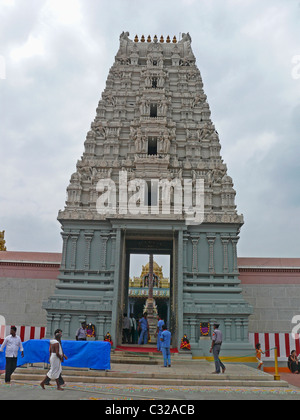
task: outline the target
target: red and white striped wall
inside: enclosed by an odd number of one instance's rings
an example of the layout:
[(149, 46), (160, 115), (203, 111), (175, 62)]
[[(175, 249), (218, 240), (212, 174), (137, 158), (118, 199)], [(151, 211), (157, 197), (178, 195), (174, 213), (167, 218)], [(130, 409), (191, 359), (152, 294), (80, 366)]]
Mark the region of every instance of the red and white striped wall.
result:
[[(16, 326), (17, 330), (17, 335), (20, 336), (22, 342), (27, 341), (31, 339), (41, 339), (45, 337), (46, 329), (46, 327), (23, 326)], [(10, 335), (10, 330), (11, 326), (10, 325), (6, 326), (1, 324), (0, 329), (0, 343), (2, 343), (5, 337), (9, 335)]]
[[(262, 360), (266, 360), (273, 361), (275, 357), (274, 354), (274, 347), (277, 347), (278, 361), (286, 361), (292, 350), (296, 350), (298, 356), (300, 353), (300, 337), (297, 333), (294, 338), (291, 333), (249, 333), (249, 341), (253, 348), (253, 356), (255, 356), (255, 345), (260, 342), (262, 350), (266, 353), (262, 356)], [(22, 326), (17, 326), (17, 333), (23, 342), (32, 339), (41, 339), (45, 337), (46, 331), (46, 327)], [(3, 342), (4, 338), (10, 334), (10, 326), (0, 325), (0, 344)]]
[(277, 349), (278, 361), (286, 361), (290, 354), (292, 350), (296, 350), (298, 356), (300, 353), (300, 339), (299, 334), (296, 334), (294, 338), (291, 333), (249, 333), (249, 341), (253, 346), (254, 350), (257, 343), (261, 343), (261, 349), (266, 353), (262, 356), (262, 360), (268, 360), (272, 361), (275, 357), (274, 352), (274, 347), (278, 348)]

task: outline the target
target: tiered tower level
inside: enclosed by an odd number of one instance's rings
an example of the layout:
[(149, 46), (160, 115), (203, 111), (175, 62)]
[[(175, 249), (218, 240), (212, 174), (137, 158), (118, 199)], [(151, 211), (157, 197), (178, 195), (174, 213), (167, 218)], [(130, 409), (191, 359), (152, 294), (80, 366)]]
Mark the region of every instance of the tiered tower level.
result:
[(86, 137), (84, 154), (77, 164), (77, 170), (71, 177), (65, 211), (59, 213), (59, 219), (68, 219), (72, 218), (101, 220), (103, 216), (96, 211), (96, 203), (99, 196), (96, 189), (99, 179), (111, 178), (118, 185), (120, 170), (127, 170), (128, 180), (137, 178), (150, 179), (203, 179), (205, 183), (205, 221), (210, 222), (233, 222), (242, 223), (242, 216), (236, 214), (235, 193), (232, 180), (227, 174), (227, 168), (220, 155), (221, 148), (218, 134), (210, 118), (210, 110), (204, 90), (200, 72), (196, 65), (196, 60), (191, 48), (191, 37), (187, 34), (183, 34), (182, 40), (177, 42), (175, 37), (167, 42), (162, 42), (163, 38), (151, 40), (149, 35), (148, 41), (140, 42), (136, 36), (135, 41), (128, 39), (128, 33), (123, 33), (120, 37), (120, 47), (108, 76), (105, 89), (96, 111), (96, 116)]
[[(131, 40), (127, 31), (120, 34), (120, 45), (96, 111), (96, 116), (87, 134), (83, 156), (77, 163), (76, 172), (71, 176), (65, 209), (58, 216), (63, 232), (63, 253), (59, 280), (55, 295), (43, 304), (48, 314), (48, 333), (54, 330), (57, 325), (65, 326), (65, 335), (71, 338), (82, 319), (95, 323), (99, 340), (109, 330), (115, 344), (120, 340), (122, 317), (128, 298), (128, 273), (129, 257), (132, 252), (167, 253), (171, 256), (170, 303), (174, 345), (178, 343), (185, 332), (188, 336), (196, 355), (204, 354), (207, 350), (200, 336), (199, 322), (219, 321), (224, 332), (225, 348), (241, 350), (248, 348), (248, 317), (252, 310), (243, 300), (238, 278), (237, 255), (238, 235), (244, 219), (237, 212), (232, 178), (227, 174), (227, 168), (221, 157), (219, 136), (213, 123), (202, 80), (191, 46), (190, 34), (182, 34), (182, 39), (177, 42), (176, 38), (137, 37)], [(202, 224), (186, 224), (184, 211), (176, 210), (175, 188), (155, 190), (155, 182), (163, 180), (180, 182), (183, 186), (185, 180), (190, 180), (193, 187), (200, 179), (204, 187)], [(131, 191), (129, 185), (133, 180), (145, 180), (151, 193), (156, 192), (147, 203), (147, 193), (140, 194), (139, 199), (146, 195), (146, 211), (133, 213), (126, 211), (130, 198), (137, 191)], [(105, 180), (111, 180), (116, 187), (116, 202), (111, 204), (117, 212), (99, 212), (99, 198), (105, 191), (98, 186)], [(162, 202), (169, 193), (171, 212), (162, 211)], [(192, 192), (191, 203), (195, 202), (197, 192)], [(121, 174), (125, 174), (125, 184), (121, 184)]]

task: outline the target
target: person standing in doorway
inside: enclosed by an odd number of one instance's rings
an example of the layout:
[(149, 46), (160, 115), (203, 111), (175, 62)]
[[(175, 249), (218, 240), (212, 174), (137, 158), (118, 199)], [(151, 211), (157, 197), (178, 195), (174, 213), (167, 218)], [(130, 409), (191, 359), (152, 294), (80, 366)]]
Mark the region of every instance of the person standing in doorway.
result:
[(162, 328), (165, 323), (164, 322), (161, 318), (160, 315), (157, 315), (157, 332), (156, 330), (157, 338), (157, 350), (160, 351), (161, 351), (161, 340), (160, 340), (162, 332), (163, 331)]
[(130, 341), (130, 335), (131, 325), (130, 320), (125, 312), (123, 315), (123, 343), (129, 343)]
[(164, 367), (171, 367), (171, 355), (170, 351), (171, 341), (171, 332), (167, 330), (167, 326), (165, 325), (162, 326), (162, 331), (160, 339), (161, 343), (161, 350), (163, 355), (164, 361)]
[(19, 349), (21, 352), (21, 356), (24, 357), (24, 352), (21, 339), (16, 333), (17, 329), (15, 326), (11, 326), (10, 335), (6, 337), (4, 341), (1, 346), (0, 350), (2, 353), (6, 346), (5, 358), (6, 357), (5, 381), (6, 384), (10, 384), (11, 380), (11, 376), (15, 370), (17, 366), (17, 359)]
[(143, 316), (139, 321), (139, 327), (140, 335), (138, 343), (139, 345), (148, 343), (148, 335), (149, 327), (147, 317), (147, 312), (145, 312)]
[(213, 353), (215, 365), (215, 370), (214, 374), (219, 374), (221, 373), (220, 369), (222, 368), (222, 373), (225, 373), (226, 368), (219, 358), (222, 342), (222, 333), (220, 329), (219, 331), (219, 324), (215, 324), (213, 325), (214, 329), (210, 351), (211, 352)]
[(133, 313), (130, 313), (130, 329), (131, 327), (130, 336), (130, 340), (131, 344), (136, 344), (136, 333), (137, 327), (136, 320)]

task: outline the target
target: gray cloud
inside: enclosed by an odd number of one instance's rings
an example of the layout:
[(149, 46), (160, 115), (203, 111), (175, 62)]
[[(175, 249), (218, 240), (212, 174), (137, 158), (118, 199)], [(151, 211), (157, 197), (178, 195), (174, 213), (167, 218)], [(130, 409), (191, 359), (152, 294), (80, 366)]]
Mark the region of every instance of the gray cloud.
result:
[(153, 1), (149, 3), (135, 0), (115, 0), (109, 3), (101, 0), (73, 0), (72, 7), (70, 1), (44, 0), (0, 0), (0, 35), (4, 41), (0, 48), (0, 55), (4, 57), (6, 65), (6, 80), (0, 80), (0, 141), (1, 149), (0, 230), (5, 229), (8, 250), (61, 251), (60, 227), (56, 219), (58, 210), (64, 207), (67, 184), (81, 155), (86, 134), (94, 117), (99, 99), (119, 45), (119, 34), (124, 30), (129, 30), (131, 37), (151, 34), (177, 36), (182, 32), (189, 32), (193, 38), (192, 46), (201, 72), (212, 113), (212, 119), (220, 136), (223, 158), (235, 183), (238, 209), (245, 217), (239, 247), (239, 256), (257, 256), (292, 257), (299, 256), (298, 235), (300, 226), (299, 215), (299, 162), (300, 80), (292, 77), (292, 56), (300, 54), (299, 39), (299, 21), (300, 9), (298, 1), (254, 0)]

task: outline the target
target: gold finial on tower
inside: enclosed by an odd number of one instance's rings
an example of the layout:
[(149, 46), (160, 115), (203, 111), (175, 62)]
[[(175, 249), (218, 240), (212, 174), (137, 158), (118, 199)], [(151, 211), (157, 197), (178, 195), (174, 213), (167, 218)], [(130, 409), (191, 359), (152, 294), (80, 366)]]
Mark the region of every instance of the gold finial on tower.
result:
[(151, 37), (152, 36), (148, 35), (147, 40), (148, 44), (149, 43), (151, 42)]
[(170, 43), (171, 42), (170, 37), (168, 34), (166, 41), (168, 43)]
[(142, 35), (141, 40), (141, 42), (145, 42), (145, 38), (144, 35)]
[(1, 233), (0, 231), (0, 251), (7, 251), (5, 244), (4, 236), (5, 232), (6, 231), (2, 231)]
[(137, 34), (134, 39), (134, 42), (138, 42), (139, 41), (138, 36)]
[(160, 43), (164, 43), (164, 38), (162, 34), (160, 38)]
[(173, 38), (173, 42), (172, 40), (173, 43), (177, 43), (177, 40), (175, 35)]

